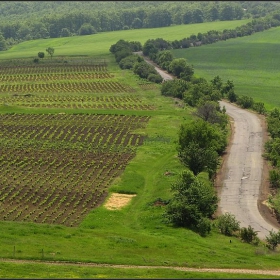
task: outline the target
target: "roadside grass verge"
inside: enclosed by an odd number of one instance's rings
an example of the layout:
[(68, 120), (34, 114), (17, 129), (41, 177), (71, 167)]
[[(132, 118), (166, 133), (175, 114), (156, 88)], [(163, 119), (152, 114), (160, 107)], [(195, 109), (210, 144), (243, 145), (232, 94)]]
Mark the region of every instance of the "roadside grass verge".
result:
[(46, 278), (53, 279), (58, 278), (63, 279), (67, 278), (94, 279), (138, 279), (136, 278), (145, 279), (157, 279), (161, 278), (168, 279), (206, 279), (208, 278), (217, 279), (278, 279), (278, 276), (268, 275), (252, 274), (230, 273), (197, 272), (185, 271), (180, 271), (172, 269), (158, 268), (127, 268), (105, 267), (90, 267), (90, 266), (62, 264), (56, 265), (36, 263), (14, 263), (2, 262), (0, 265), (0, 278), (30, 278), (28, 279), (36, 278)]
[(280, 56), (278, 51), (279, 47), (280, 33), (280, 28), (276, 27), (262, 32), (256, 33), (250, 36), (240, 38), (230, 39), (226, 41), (218, 42), (214, 44), (202, 46), (198, 48), (190, 48), (186, 50), (174, 50), (172, 51), (176, 57), (183, 57), (187, 59), (189, 63), (193, 65), (195, 70), (195, 74), (210, 80), (219, 75), (224, 82), (231, 79), (235, 86), (235, 91), (239, 96), (244, 95), (250, 96), (257, 102), (264, 102), (267, 110), (280, 106), (279, 90), (280, 86), (279, 73)]

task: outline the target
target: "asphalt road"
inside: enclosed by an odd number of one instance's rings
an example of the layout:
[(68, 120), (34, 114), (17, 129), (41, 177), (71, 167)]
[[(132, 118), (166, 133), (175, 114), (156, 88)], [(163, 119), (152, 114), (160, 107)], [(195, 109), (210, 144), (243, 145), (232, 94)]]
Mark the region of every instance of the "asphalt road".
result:
[(263, 157), (262, 159), (263, 143), (263, 133), (260, 120), (257, 115), (226, 102), (220, 100), (220, 106), (226, 108), (226, 113), (234, 120), (234, 133), (231, 147), (229, 152), (229, 156), (226, 164), (226, 171), (221, 192), (219, 206), (222, 213), (228, 212), (233, 214), (240, 223), (241, 228), (250, 226), (256, 231), (258, 231), (258, 237), (264, 239), (268, 235), (270, 230), (278, 231), (279, 230), (267, 222), (261, 215), (258, 209), (258, 200), (262, 179)]
[[(224, 177), (223, 185), (220, 196), (219, 207), (223, 214), (227, 212), (233, 214), (240, 223), (240, 227), (247, 227), (250, 225), (254, 230), (258, 232), (258, 237), (264, 239), (268, 235), (270, 230), (278, 231), (279, 229), (266, 221), (259, 212), (258, 206), (258, 202), (262, 179), (263, 160), (262, 156), (263, 148), (263, 133), (260, 120), (257, 115), (224, 101), (220, 101), (220, 106), (226, 108), (226, 113), (234, 120), (234, 134), (226, 168), (226, 173)], [(164, 80), (172, 80), (174, 77), (161, 69), (146, 57), (144, 57), (145, 61), (154, 66), (158, 73), (162, 76)], [(142, 52), (138, 52), (139, 55), (143, 55)]]

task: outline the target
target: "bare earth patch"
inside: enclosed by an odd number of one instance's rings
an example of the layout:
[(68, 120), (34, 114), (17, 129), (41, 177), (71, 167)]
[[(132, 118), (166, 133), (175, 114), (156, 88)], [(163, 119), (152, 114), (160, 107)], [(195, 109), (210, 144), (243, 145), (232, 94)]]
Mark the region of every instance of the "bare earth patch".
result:
[(108, 210), (116, 210), (120, 209), (128, 204), (135, 195), (136, 197), (136, 194), (130, 195), (131, 194), (126, 194), (112, 193), (108, 200), (107, 201), (104, 205)]

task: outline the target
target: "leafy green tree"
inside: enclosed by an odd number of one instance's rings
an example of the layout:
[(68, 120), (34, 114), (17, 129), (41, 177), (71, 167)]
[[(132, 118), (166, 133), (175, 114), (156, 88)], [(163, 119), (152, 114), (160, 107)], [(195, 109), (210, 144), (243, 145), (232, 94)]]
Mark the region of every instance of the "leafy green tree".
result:
[(165, 81), (162, 85), (161, 90), (161, 94), (165, 96), (170, 96), (182, 99), (183, 97), (184, 92), (188, 89), (189, 85), (186, 81), (178, 79), (179, 80), (173, 80)]
[(161, 51), (157, 53), (156, 59), (156, 63), (162, 68), (166, 70), (167, 70), (170, 64), (174, 58), (174, 57), (171, 51), (167, 50), (163, 51)]
[(180, 126), (179, 133), (178, 147), (179, 153), (189, 146), (190, 143), (197, 143), (199, 147), (204, 149), (213, 148), (220, 156), (225, 149), (227, 145), (226, 136), (223, 132), (218, 126), (214, 125), (202, 120), (193, 120), (192, 122), (185, 123)]
[(142, 23), (141, 19), (137, 18), (135, 18), (132, 23), (132, 28), (137, 29), (142, 28), (143, 23)]
[(233, 103), (237, 101), (238, 100), (238, 96), (237, 95), (234, 91), (233, 89), (230, 89), (227, 94), (227, 97), (229, 101)]
[(46, 51), (51, 57), (52, 59), (54, 52), (54, 48), (50, 47), (49, 46), (46, 50)]
[(217, 226), (221, 232), (221, 233), (225, 235), (230, 236), (234, 235), (234, 233), (240, 229), (240, 222), (236, 220), (236, 219), (234, 215), (229, 213), (226, 213), (218, 217), (217, 222)]
[(233, 81), (227, 80), (226, 84), (222, 86), (221, 91), (221, 92), (223, 96), (228, 94), (230, 91), (231, 90), (235, 89), (234, 88), (234, 86)]
[(88, 35), (95, 34), (97, 33), (94, 27), (89, 23), (85, 23), (80, 27), (79, 31), (79, 35)]
[(6, 42), (2, 34), (0, 34), (0, 51), (8, 50), (7, 49), (7, 47)]
[(197, 111), (193, 113), (195, 114), (194, 115), (212, 124), (219, 124), (221, 128), (225, 128), (227, 124), (227, 116), (223, 113), (221, 112), (219, 103), (214, 101), (206, 101), (197, 107)]
[(255, 231), (249, 224), (248, 228), (244, 227), (240, 229), (240, 236), (243, 241), (247, 243), (253, 243), (251, 242), (259, 243), (259, 240), (257, 236), (257, 231)]
[(176, 58), (178, 59), (173, 59), (169, 66), (169, 71), (177, 77), (180, 77), (180, 74), (185, 72), (189, 66), (186, 59), (184, 58)]
[(254, 101), (252, 97), (246, 96), (243, 95), (243, 96), (238, 97), (237, 102), (237, 104), (241, 106), (241, 107), (245, 109), (250, 108), (252, 108), (254, 104)]
[(233, 6), (228, 3), (221, 9), (220, 13), (221, 19), (222, 20), (233, 20), (235, 16), (235, 12)]
[(254, 102), (253, 107), (253, 109), (259, 113), (260, 114), (265, 114), (266, 112), (266, 110), (263, 102)]
[(194, 142), (190, 142), (188, 146), (178, 154), (182, 162), (196, 175), (203, 171), (208, 171), (209, 175), (210, 180), (216, 171), (219, 164), (219, 156), (217, 152), (211, 147), (205, 148), (199, 147), (199, 145), (198, 144)]
[(131, 55), (130, 55), (120, 60), (119, 65), (121, 69), (132, 69), (135, 63), (143, 61), (143, 58), (137, 55), (133, 55), (135, 54)]
[[(275, 167), (280, 167), (280, 138), (278, 137), (271, 139), (265, 143), (265, 151), (266, 151), (264, 155), (266, 158), (266, 159), (270, 160), (272, 165)], [(276, 179), (276, 175), (272, 170), (273, 174), (270, 178), (272, 180), (271, 183), (273, 183)]]
[(193, 10), (192, 17), (193, 23), (202, 23), (204, 21), (204, 17), (203, 12), (199, 9), (197, 8)]
[(123, 59), (132, 55), (132, 51), (129, 49), (125, 48), (119, 51), (115, 52), (115, 59), (118, 64), (122, 59)]
[(62, 28), (60, 34), (61, 37), (68, 37), (72, 34), (71, 33), (68, 28)]
[(208, 9), (208, 19), (211, 21), (215, 21), (219, 19), (219, 11), (217, 7), (215, 6), (210, 6)]
[(144, 61), (136, 63), (135, 62), (133, 69), (134, 73), (138, 75), (142, 78), (143, 78), (147, 79), (150, 74), (157, 74), (157, 71), (154, 69), (155, 68), (146, 62)]
[(270, 235), (266, 236), (267, 246), (269, 249), (274, 250), (275, 250), (278, 245), (280, 242), (280, 231), (276, 232), (272, 230), (268, 232), (270, 233), (268, 234)]
[(183, 24), (188, 24), (193, 22), (193, 14), (192, 10), (188, 10), (183, 14), (182, 19), (183, 17)]
[[(269, 171), (269, 180), (271, 187), (275, 188), (280, 189), (280, 171), (277, 169), (273, 169)], [(278, 158), (280, 159), (279, 156), (278, 154)]]
[(211, 79), (211, 84), (213, 85), (215, 89), (220, 90), (222, 89), (222, 84), (223, 86), (222, 80), (218, 75), (214, 77), (212, 81)]
[(157, 83), (161, 83), (163, 81), (163, 77), (162, 79), (161, 75), (152, 73), (148, 75), (147, 79), (152, 82)]
[(38, 52), (38, 57), (40, 58), (44, 58), (45, 54), (44, 52)]
[(188, 227), (203, 227), (204, 230), (200, 229), (200, 231), (205, 233), (209, 232), (209, 223), (205, 222), (204, 218), (208, 219), (212, 217), (216, 210), (217, 206), (218, 198), (213, 187), (200, 181), (191, 171), (187, 170), (181, 173), (180, 178), (176, 182), (172, 184), (171, 189), (173, 196), (170, 201), (166, 207), (166, 211), (163, 216), (170, 222), (177, 226)]
[(124, 49), (130, 49), (130, 44), (129, 42), (122, 39), (118, 40), (120, 41), (116, 41), (118, 42), (112, 45), (111, 46), (109, 50), (111, 53), (115, 54), (115, 53)]
[(204, 237), (208, 235), (211, 231), (212, 227), (211, 222), (208, 218), (201, 218), (198, 222), (196, 226), (197, 230), (202, 237)]
[(156, 57), (159, 50), (155, 45), (153, 41), (152, 40), (148, 40), (144, 43), (143, 48), (143, 53), (145, 56), (149, 56), (150, 59), (154, 60)]

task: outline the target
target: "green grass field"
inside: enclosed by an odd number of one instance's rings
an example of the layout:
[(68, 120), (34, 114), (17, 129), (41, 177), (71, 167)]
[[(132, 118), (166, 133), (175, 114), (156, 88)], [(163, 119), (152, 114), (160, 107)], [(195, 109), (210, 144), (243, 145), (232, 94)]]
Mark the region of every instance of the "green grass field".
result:
[(239, 95), (246, 95), (254, 98), (254, 100), (264, 102), (268, 110), (280, 106), (280, 100), (279, 95), (280, 83), (279, 74), (280, 56), (279, 52), (280, 28), (276, 27), (262, 32), (256, 33), (250, 36), (239, 38), (231, 39), (210, 45), (206, 45), (198, 48), (191, 48), (183, 50), (173, 50), (175, 57), (183, 57), (187, 59), (190, 64), (193, 64), (196, 74), (209, 80), (213, 79), (217, 74), (221, 77), (223, 81), (232, 80), (235, 86), (235, 92)]
[(245, 20), (233, 21), (213, 22), (188, 25), (174, 26), (161, 28), (132, 30), (108, 32), (101, 33), (93, 35), (69, 37), (65, 38), (45, 39), (27, 41), (13, 47), (9, 50), (0, 54), (0, 59), (7, 59), (27, 57), (37, 57), (37, 52), (44, 51), (48, 47), (52, 46), (55, 50), (54, 56), (66, 56), (81, 55), (101, 57), (107, 56), (110, 46), (121, 39), (132, 41), (139, 41), (143, 44), (149, 39), (164, 38), (162, 39), (169, 40), (182, 39), (188, 37), (193, 34), (197, 35), (200, 31), (202, 33), (211, 30), (216, 30), (221, 31), (225, 29), (232, 29), (236, 27), (250, 22), (250, 18)]
[[(109, 192), (137, 193), (129, 205), (120, 210), (108, 210), (103, 205), (91, 211), (83, 220), (79, 226), (69, 227), (59, 224), (44, 224), (28, 222), (1, 221), (0, 242), (0, 258), (11, 258), (22, 260), (68, 261), (131, 265), (174, 266), (224, 268), (279, 269), (279, 251), (269, 252), (264, 245), (256, 246), (245, 244), (236, 238), (223, 236), (214, 228), (209, 236), (205, 238), (190, 230), (181, 228), (174, 228), (162, 222), (163, 206), (154, 205), (155, 200), (170, 198), (170, 187), (184, 168), (177, 158), (176, 144), (178, 129), (181, 123), (189, 121), (191, 117), (191, 110), (179, 106), (178, 102), (160, 95), (160, 87), (155, 84), (153, 88), (144, 90), (140, 85), (141, 81), (129, 71), (121, 71), (108, 50), (110, 46), (120, 39), (145, 41), (149, 38), (179, 39), (212, 29), (234, 28), (243, 22), (235, 22), (209, 23), (186, 26), (177, 26), (159, 29), (115, 32), (90, 36), (41, 40), (19, 44), (6, 52), (0, 53), (0, 59), (17, 59), (15, 63), (24, 63), (23, 58), (32, 58), (49, 46), (55, 47), (55, 56), (67, 55), (63, 58), (70, 61), (70, 56), (86, 55), (90, 57), (103, 58), (108, 62), (108, 70), (114, 77), (109, 79), (131, 86), (136, 91), (111, 93), (93, 92), (60, 93), (56, 92), (38, 93), (33, 89), (32, 98), (37, 100), (39, 107), (33, 107), (21, 96), (13, 97), (11, 92), (1, 92), (0, 103), (0, 113), (26, 113), (31, 114), (54, 113), (65, 113), (71, 115), (75, 113), (151, 116), (146, 128), (138, 129), (134, 132), (148, 136), (143, 145), (137, 148), (137, 153), (120, 177), (116, 178), (109, 189)], [(213, 278), (269, 278), (264, 275), (248, 275), (217, 273), (186, 272), (160, 269), (133, 269), (78, 267), (60, 266), (41, 264), (8, 263), (0, 262), (0, 277), (5, 278), (65, 278)], [(127, 98), (128, 96), (141, 99), (146, 104), (155, 106), (154, 110), (141, 109), (99, 108), (85, 108), (77, 98), (99, 98), (104, 96), (111, 97)], [(72, 98), (66, 108), (52, 107), (57, 97), (64, 98)], [(191, 51), (198, 52), (215, 45), (193, 49), (184, 50), (185, 54)], [(224, 68), (236, 67), (233, 63), (225, 59)], [(68, 106), (70, 103), (82, 105), (78, 110)], [(200, 174), (201, 179), (206, 180), (206, 174)], [(88, 101), (89, 106), (94, 103), (93, 99)], [(4, 210), (4, 204), (0, 204), (0, 210)], [(231, 40), (216, 45), (230, 43)], [(169, 176), (165, 175), (166, 171), (171, 172)], [(223, 72), (218, 74), (224, 79)], [(197, 73), (203, 75), (198, 68)], [(43, 107), (47, 103), (51, 105)]]

